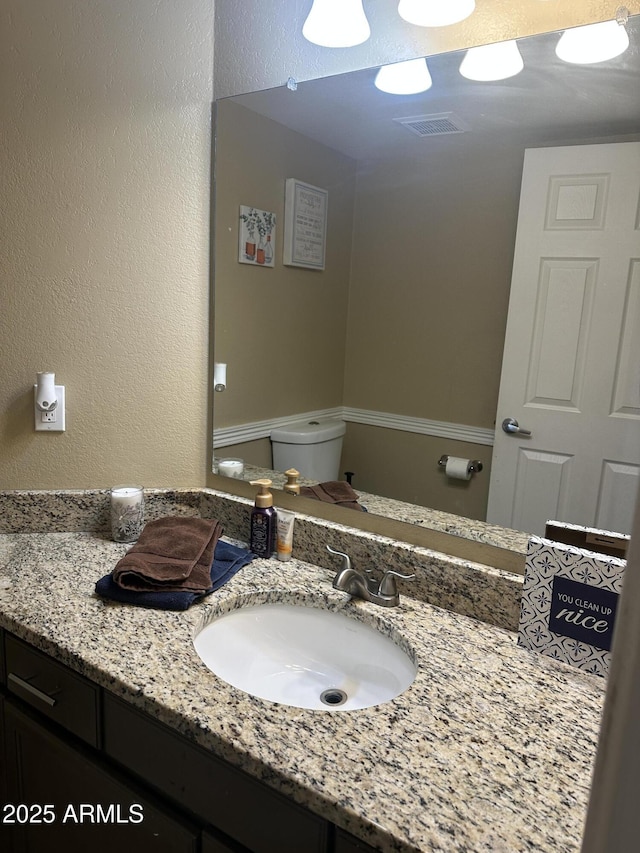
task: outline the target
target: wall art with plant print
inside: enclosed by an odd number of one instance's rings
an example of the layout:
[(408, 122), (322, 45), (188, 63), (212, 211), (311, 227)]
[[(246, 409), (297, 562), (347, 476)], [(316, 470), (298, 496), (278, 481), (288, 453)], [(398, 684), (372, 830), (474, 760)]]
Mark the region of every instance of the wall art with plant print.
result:
[(239, 262), (266, 267), (273, 267), (275, 254), (275, 237), (276, 217), (274, 213), (247, 206), (241, 205), (239, 220)]

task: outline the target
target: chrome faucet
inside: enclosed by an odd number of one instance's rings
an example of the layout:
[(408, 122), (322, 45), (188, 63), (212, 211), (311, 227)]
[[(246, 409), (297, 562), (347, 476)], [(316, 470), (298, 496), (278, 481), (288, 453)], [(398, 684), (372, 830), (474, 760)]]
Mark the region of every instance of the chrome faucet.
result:
[(400, 602), (396, 581), (396, 577), (404, 579), (415, 579), (415, 574), (406, 575), (390, 570), (386, 571), (378, 582), (369, 569), (364, 574), (353, 568), (349, 556), (326, 545), (327, 550), (331, 553), (342, 558), (342, 565), (333, 580), (333, 587), (350, 595), (386, 607), (398, 606)]

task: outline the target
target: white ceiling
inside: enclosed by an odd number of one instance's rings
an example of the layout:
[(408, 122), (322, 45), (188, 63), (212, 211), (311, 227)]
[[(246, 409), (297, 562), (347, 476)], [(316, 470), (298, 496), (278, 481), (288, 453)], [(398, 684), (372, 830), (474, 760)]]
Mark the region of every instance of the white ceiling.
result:
[[(554, 56), (558, 33), (533, 36), (518, 42), (526, 66), (520, 74), (505, 81), (486, 83), (468, 81), (457, 72), (464, 52), (437, 55), (427, 60), (434, 85), (427, 92), (412, 96), (392, 96), (374, 88), (375, 68), (300, 83), (296, 92), (285, 87), (234, 97), (234, 101), (359, 160), (386, 155), (391, 149), (397, 155), (420, 159), (439, 146), (463, 146), (481, 142), (499, 147), (501, 143), (551, 144), (640, 133), (640, 15), (635, 15), (628, 22), (631, 45), (624, 55), (605, 63), (588, 66), (569, 65)], [(394, 122), (393, 118), (453, 112), (470, 128), (465, 134), (420, 138)]]

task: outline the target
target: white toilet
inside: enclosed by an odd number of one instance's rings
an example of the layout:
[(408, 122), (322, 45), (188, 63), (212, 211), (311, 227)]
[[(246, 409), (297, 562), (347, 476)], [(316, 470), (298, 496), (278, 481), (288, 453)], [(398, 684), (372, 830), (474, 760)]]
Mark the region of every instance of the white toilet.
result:
[(272, 430), (270, 437), (273, 451), (273, 469), (283, 472), (291, 468), (297, 469), (304, 478), (325, 482), (339, 479), (339, 470), (343, 439), (346, 429), (345, 422), (335, 419), (329, 419), (321, 421), (297, 421)]

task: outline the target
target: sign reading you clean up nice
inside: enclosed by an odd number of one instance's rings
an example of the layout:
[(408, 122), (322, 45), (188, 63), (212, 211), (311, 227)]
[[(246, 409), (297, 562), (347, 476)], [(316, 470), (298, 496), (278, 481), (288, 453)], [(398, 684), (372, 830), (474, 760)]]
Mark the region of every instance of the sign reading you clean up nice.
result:
[(518, 638), (518, 644), (531, 650), (540, 652), (594, 674), (605, 676), (609, 669), (611, 647), (619, 596), (621, 591), (626, 560), (602, 555), (587, 550), (532, 536), (528, 544)]

